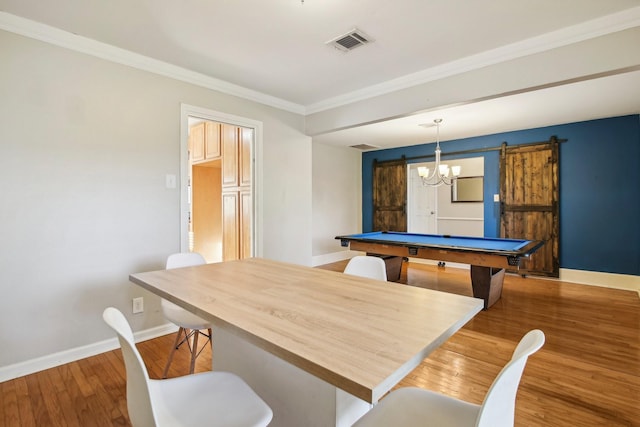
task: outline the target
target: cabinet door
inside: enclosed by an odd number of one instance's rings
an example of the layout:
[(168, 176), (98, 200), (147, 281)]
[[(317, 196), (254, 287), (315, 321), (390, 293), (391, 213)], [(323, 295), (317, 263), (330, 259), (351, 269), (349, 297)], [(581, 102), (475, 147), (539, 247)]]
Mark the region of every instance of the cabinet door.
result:
[(190, 147), (191, 161), (194, 162), (204, 160), (205, 156), (205, 150), (204, 146), (205, 136), (205, 123), (200, 123), (200, 124), (192, 126), (189, 133), (189, 143)]
[(239, 186), (251, 186), (251, 178), (252, 162), (251, 149), (253, 138), (253, 129), (241, 128), (240, 133), (239, 160)]
[(222, 124), (221, 132), (222, 146), (222, 187), (238, 187), (238, 127), (226, 124)]
[(192, 169), (192, 215), (191, 213), (193, 243), (192, 250), (203, 255), (208, 262), (218, 262), (222, 260), (222, 220), (220, 176), (220, 168), (194, 165)]
[(244, 190), (240, 192), (240, 205), (239, 209), (240, 215), (239, 221), (240, 225), (240, 259), (248, 258), (252, 256), (252, 196), (251, 191)]
[(222, 234), (223, 256), (223, 261), (229, 261), (238, 259), (240, 254), (239, 251), (239, 202), (238, 198), (239, 194), (237, 191), (222, 192), (222, 212), (223, 230)]
[(220, 123), (210, 122), (205, 122), (205, 157), (207, 160), (212, 159), (216, 159), (221, 156), (220, 133)]

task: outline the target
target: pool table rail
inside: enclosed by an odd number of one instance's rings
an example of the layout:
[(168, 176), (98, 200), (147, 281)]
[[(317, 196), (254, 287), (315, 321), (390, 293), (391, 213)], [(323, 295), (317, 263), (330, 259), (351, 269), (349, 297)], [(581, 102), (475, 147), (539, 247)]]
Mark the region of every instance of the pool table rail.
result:
[(425, 244), (414, 242), (407, 242), (387, 240), (367, 239), (360, 239), (347, 236), (336, 236), (341, 242), (341, 247), (350, 247), (351, 250), (388, 255), (419, 258), (461, 263), (480, 266), (509, 269), (519, 269), (521, 258), (527, 258), (545, 243), (542, 241), (531, 241), (517, 250), (488, 250), (474, 247), (433, 244)]

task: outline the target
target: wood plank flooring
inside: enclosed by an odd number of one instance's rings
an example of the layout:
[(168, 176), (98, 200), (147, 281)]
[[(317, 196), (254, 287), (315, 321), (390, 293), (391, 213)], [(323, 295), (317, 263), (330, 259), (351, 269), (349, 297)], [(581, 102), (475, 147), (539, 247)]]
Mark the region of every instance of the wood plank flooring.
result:
[[(515, 426), (640, 426), (640, 299), (636, 292), (572, 284), (563, 282), (507, 275), (502, 297), (491, 309), (480, 313), (403, 380), (399, 386), (416, 386), (434, 390), (479, 404), (494, 378), (509, 358), (516, 344), (528, 330), (537, 328), (546, 332), (546, 345), (529, 359), (518, 393)], [(120, 351), (116, 350), (0, 384), (0, 426), (128, 426), (125, 392), (125, 372)], [(471, 296), (469, 271), (410, 263), (403, 267), (401, 282), (413, 285)], [(174, 335), (168, 335), (138, 344), (152, 378), (160, 378)], [(188, 373), (188, 353), (182, 348), (176, 354), (169, 377)], [(196, 372), (211, 368), (211, 351), (205, 350), (197, 361)], [(320, 267), (341, 272), (347, 262), (339, 262)]]

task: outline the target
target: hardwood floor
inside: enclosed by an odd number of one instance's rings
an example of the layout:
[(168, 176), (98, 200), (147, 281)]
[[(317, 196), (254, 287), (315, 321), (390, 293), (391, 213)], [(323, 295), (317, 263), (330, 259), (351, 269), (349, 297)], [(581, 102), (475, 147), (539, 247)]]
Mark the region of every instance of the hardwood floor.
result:
[[(640, 299), (636, 292), (572, 284), (563, 282), (507, 275), (502, 297), (490, 310), (481, 312), (404, 379), (398, 386), (416, 386), (434, 390), (479, 404), (494, 378), (510, 357), (515, 345), (528, 330), (538, 328), (546, 333), (546, 342), (543, 348), (529, 359), (518, 393), (516, 415), (516, 426), (640, 426)], [(125, 393), (125, 373), (120, 351), (116, 350), (38, 373), (1, 383), (0, 426), (128, 426)], [(467, 295), (472, 295), (468, 270), (445, 268), (412, 263), (403, 267), (401, 281), (412, 285)], [(139, 347), (152, 378), (160, 378), (174, 335), (166, 336), (140, 343)], [(176, 354), (169, 377), (188, 373), (188, 353), (182, 348)], [(211, 368), (211, 351), (205, 350), (197, 361), (196, 372)], [(319, 267), (342, 272), (346, 261)]]

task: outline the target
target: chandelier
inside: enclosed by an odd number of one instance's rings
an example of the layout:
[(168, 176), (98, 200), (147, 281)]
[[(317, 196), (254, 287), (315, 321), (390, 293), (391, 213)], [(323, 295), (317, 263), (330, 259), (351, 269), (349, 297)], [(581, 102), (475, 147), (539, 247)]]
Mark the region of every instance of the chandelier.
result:
[(426, 167), (418, 167), (418, 173), (424, 186), (431, 186), (436, 187), (444, 184), (447, 185), (452, 185), (457, 179), (461, 172), (461, 166), (452, 166), (451, 168), (446, 164), (441, 164), (440, 161), (441, 151), (439, 143), (439, 129), (442, 119), (435, 119), (434, 122), (437, 129), (437, 140), (435, 152), (435, 168), (430, 173), (430, 169)]

